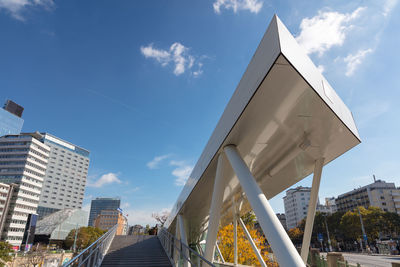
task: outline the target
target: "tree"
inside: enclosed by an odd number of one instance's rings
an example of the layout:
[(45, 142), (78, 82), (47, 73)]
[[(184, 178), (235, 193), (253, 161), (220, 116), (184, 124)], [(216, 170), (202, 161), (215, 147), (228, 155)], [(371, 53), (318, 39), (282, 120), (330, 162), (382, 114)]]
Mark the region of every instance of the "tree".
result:
[(290, 229), (288, 232), (288, 234), (290, 238), (295, 245), (300, 245), (302, 244), (303, 236), (304, 233), (303, 232), (299, 227), (297, 227)]
[[(224, 258), (226, 262), (234, 262), (234, 243), (233, 224), (229, 224), (219, 229), (217, 240), (219, 247)], [(258, 260), (249, 242), (246, 237), (242, 228), (238, 225), (238, 238), (237, 242), (238, 246), (238, 263), (246, 265), (259, 265)], [(265, 246), (265, 240), (263, 236), (257, 232), (257, 230), (249, 227), (248, 224), (247, 228), (251, 236), (268, 266), (278, 266), (277, 263), (273, 262), (268, 256), (267, 246)]]
[[(78, 229), (78, 231), (76, 243), (76, 247), (82, 249), (86, 248), (94, 242), (106, 232), (107, 231), (104, 231), (99, 228), (88, 226), (90, 227), (82, 227)], [(64, 242), (66, 247), (72, 247), (74, 242), (75, 236), (75, 229), (72, 229), (66, 238)]]
[(0, 258), (2, 261), (0, 261), (0, 266), (5, 266), (3, 262), (3, 261), (5, 262), (11, 261), (12, 257), (9, 254), (13, 252), (12, 247), (8, 242), (0, 241)]
[(251, 228), (253, 228), (255, 223), (257, 222), (257, 219), (253, 211), (250, 211), (248, 212), (241, 217), (241, 218), (245, 224), (246, 225)]
[(160, 213), (152, 213), (152, 217), (158, 222), (162, 225), (160, 226), (164, 226), (164, 224), (168, 218), (170, 213), (169, 211), (164, 211)]

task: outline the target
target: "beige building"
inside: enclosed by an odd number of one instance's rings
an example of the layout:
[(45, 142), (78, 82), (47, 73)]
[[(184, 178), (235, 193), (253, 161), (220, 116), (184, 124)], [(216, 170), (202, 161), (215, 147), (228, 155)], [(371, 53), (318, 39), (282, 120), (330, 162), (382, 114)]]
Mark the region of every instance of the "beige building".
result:
[(380, 207), (383, 211), (396, 212), (400, 215), (400, 189), (396, 188), (395, 183), (388, 183), (384, 181), (380, 180), (376, 180), (374, 183), (358, 188), (346, 193), (339, 195), (335, 201), (338, 211), (344, 212), (355, 209), (358, 206), (363, 206), (367, 209), (369, 206)]
[(127, 218), (124, 216), (120, 210), (102, 210), (100, 214), (97, 217), (94, 222), (94, 226), (99, 228), (103, 230), (107, 230), (111, 229), (114, 225), (118, 224), (117, 229), (116, 235), (125, 235), (127, 234), (128, 226)]

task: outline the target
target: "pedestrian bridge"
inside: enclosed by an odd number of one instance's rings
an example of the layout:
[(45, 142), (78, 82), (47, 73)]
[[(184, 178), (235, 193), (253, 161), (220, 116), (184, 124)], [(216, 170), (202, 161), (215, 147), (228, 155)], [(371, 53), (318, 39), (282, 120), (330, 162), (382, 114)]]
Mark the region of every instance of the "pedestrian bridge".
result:
[[(246, 70), (173, 208), (163, 230), (159, 232), (158, 237), (171, 264), (176, 266), (181, 261), (185, 266), (214, 265), (218, 254), (217, 233), (219, 227), (233, 223), (235, 230), (242, 214), (253, 210), (280, 266), (304, 266), (307, 258), (323, 166), (329, 163), (361, 142), (354, 120), (350, 111), (277, 16), (274, 16)], [(268, 200), (311, 174), (313, 174), (312, 188), (301, 253), (298, 253), (271, 207)], [(134, 257), (112, 249), (118, 244), (111, 246), (103, 261), (105, 265), (110, 258), (118, 257), (121, 261), (135, 261)], [(144, 241), (143, 246), (157, 243), (155, 238)], [(266, 264), (259, 255), (258, 250), (254, 249), (262, 266)], [(237, 246), (235, 246), (235, 263), (237, 263)], [(138, 249), (144, 258), (146, 252)], [(101, 259), (107, 250), (99, 254)], [(167, 262), (156, 256), (163, 264)], [(162, 255), (159, 250), (153, 255)], [(126, 238), (132, 242), (134, 238)], [(204, 248), (199, 244), (205, 244)]]

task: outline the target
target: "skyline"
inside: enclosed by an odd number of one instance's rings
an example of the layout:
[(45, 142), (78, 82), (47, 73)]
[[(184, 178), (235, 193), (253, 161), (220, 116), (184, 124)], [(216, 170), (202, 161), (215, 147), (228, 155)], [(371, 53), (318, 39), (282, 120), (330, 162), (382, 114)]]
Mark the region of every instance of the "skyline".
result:
[[(130, 225), (142, 221), (149, 220), (151, 213), (171, 208), (180, 192), (183, 184), (203, 149), (266, 29), (274, 12), (281, 18), (352, 111), (362, 139), (361, 144), (324, 168), (321, 183), (320, 196), (329, 197), (373, 181), (372, 174), (385, 181), (399, 183), (399, 162), (397, 136), (400, 127), (394, 123), (399, 110), (394, 101), (399, 94), (395, 87), (399, 71), (395, 66), (400, 56), (393, 54), (388, 57), (387, 52), (395, 49), (400, 41), (395, 33), (400, 17), (393, 10), (398, 8), (397, 1), (389, 0), (381, 7), (371, 1), (343, 4), (344, 1), (299, 3), (289, 6), (286, 2), (219, 0), (215, 1), (186, 3), (179, 1), (158, 4), (164, 8), (154, 9), (151, 3), (131, 3), (123, 0), (116, 5), (104, 2), (93, 6), (87, 3), (40, 1), (12, 9), (4, 2), (0, 2), (0, 28), (4, 34), (1, 38), (0, 87), (5, 89), (2, 97), (11, 99), (25, 107), (23, 132), (45, 131), (92, 151), (85, 199), (86, 208), (92, 197), (121, 196), (122, 207), (129, 215)], [(283, 211), (283, 192), (272, 199), (271, 203), (276, 213)], [(308, 177), (296, 185), (310, 186), (312, 180)], [(70, 21), (69, 14), (74, 14), (74, 20)], [(28, 35), (30, 42), (23, 42)], [(79, 4), (80, 10), (73, 10)], [(377, 91), (375, 84), (381, 85)], [(160, 24), (164, 20), (169, 23)]]

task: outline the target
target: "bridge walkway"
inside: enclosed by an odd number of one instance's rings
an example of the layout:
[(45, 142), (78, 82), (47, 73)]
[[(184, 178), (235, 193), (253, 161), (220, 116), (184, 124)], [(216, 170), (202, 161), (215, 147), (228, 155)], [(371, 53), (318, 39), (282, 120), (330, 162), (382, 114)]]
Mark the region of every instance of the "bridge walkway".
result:
[(157, 267), (172, 266), (157, 236), (141, 235), (127, 235), (125, 236), (115, 236), (107, 254), (102, 261), (101, 267), (124, 266), (140, 266)]

